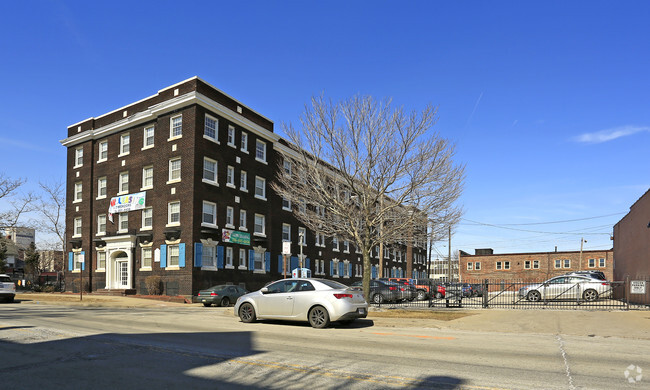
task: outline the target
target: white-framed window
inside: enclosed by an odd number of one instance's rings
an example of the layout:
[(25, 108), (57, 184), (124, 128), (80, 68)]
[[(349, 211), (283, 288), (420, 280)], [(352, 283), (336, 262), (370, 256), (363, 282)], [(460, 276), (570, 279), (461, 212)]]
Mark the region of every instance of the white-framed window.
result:
[(247, 267), (247, 250), (242, 248), (243, 249), (239, 249), (239, 263), (238, 268), (241, 269), (246, 269)]
[(343, 277), (345, 278), (349, 278), (351, 276), (350, 273), (349, 261), (348, 260), (344, 260), (344, 273)]
[(315, 243), (316, 246), (324, 247), (325, 245), (325, 238), (324, 234), (320, 233), (316, 233), (315, 238), (316, 242)]
[(202, 249), (202, 268), (207, 268), (216, 269), (217, 265), (216, 260), (216, 245), (208, 245), (204, 243)]
[(204, 156), (203, 173), (203, 181), (212, 184), (218, 185), (217, 180), (218, 176), (217, 175), (217, 168), (218, 164), (217, 161), (211, 159)]
[(588, 267), (591, 268), (595, 268), (596, 266), (596, 259), (588, 259)]
[(203, 201), (202, 221), (202, 225), (212, 226), (212, 227), (216, 226), (216, 203), (211, 202), (207, 201)]
[(266, 200), (266, 181), (263, 177), (256, 176), (255, 179), (255, 196), (256, 198)]
[(571, 266), (571, 261), (568, 259), (564, 259), (563, 262), (563, 268), (570, 268)]
[(240, 150), (243, 152), (248, 153), (248, 134), (245, 132), (241, 132)]
[(225, 250), (225, 266), (228, 268), (234, 268), (233, 261), (233, 248), (231, 247), (226, 247)]
[(154, 188), (153, 187), (153, 175), (154, 173), (153, 166), (145, 166), (147, 167), (143, 167), (142, 182), (142, 190)]
[(240, 190), (245, 192), (249, 191), (248, 190), (247, 181), (248, 183), (247, 172), (243, 170), (242, 170), (240, 173)]
[(533, 269), (539, 269), (540, 265), (540, 264), (539, 260), (534, 260), (533, 263)]
[(77, 168), (83, 166), (83, 147), (79, 147), (75, 149), (75, 163), (74, 168)]
[(265, 236), (265, 216), (260, 214), (255, 214), (254, 223), (254, 234), (256, 235)]
[(235, 186), (235, 170), (233, 166), (227, 166), (226, 186), (230, 187), (234, 188)]
[(510, 262), (508, 261), (504, 261), (504, 270), (509, 270), (510, 268)]
[(82, 233), (82, 218), (80, 217), (75, 217), (73, 221), (73, 229), (74, 237), (81, 237)]
[(180, 225), (180, 201), (176, 201), (172, 202), (168, 202), (168, 225)]
[(181, 159), (180, 157), (178, 158), (174, 158), (169, 160), (169, 183), (181, 181)]
[(73, 271), (81, 271), (83, 267), (83, 263), (85, 262), (85, 255), (80, 252), (74, 252), (73, 257)]
[(76, 182), (74, 185), (74, 199), (73, 203), (77, 203), (82, 201), (82, 196), (83, 194), (82, 189), (83, 187), (82, 182)]
[(332, 239), (332, 243), (333, 251), (339, 252), (339, 241), (337, 237), (333, 237)]
[(151, 207), (147, 207), (142, 210), (142, 225), (141, 230), (149, 230), (153, 228), (153, 208)]
[(239, 229), (245, 231), (247, 230), (247, 214), (246, 210), (240, 209), (239, 215), (240, 213), (239, 222)]
[(289, 224), (283, 223), (282, 226), (282, 241), (289, 242), (291, 241), (291, 225)]
[(475, 270), (481, 270), (481, 262), (475, 262)]
[(331, 273), (333, 277), (338, 278), (339, 276), (339, 266), (338, 268), (339, 261), (338, 259), (334, 259), (332, 262), (332, 266)]
[(177, 245), (168, 245), (167, 248), (167, 266), (170, 267), (178, 267), (179, 265), (179, 246)]
[(179, 116), (175, 116), (170, 119), (170, 139), (178, 138), (182, 137), (182, 115), (177, 115)]
[(121, 172), (119, 176), (119, 190), (118, 194), (125, 194), (129, 192), (129, 173), (127, 172)]
[[(299, 243), (298, 244), (302, 246), (306, 246), (306, 239), (307, 235), (306, 228), (304, 227), (299, 227), (298, 230)], [(302, 237), (302, 241), (300, 243), (300, 237)]]
[(234, 208), (230, 206), (227, 206), (226, 209), (226, 226), (234, 229)]
[(526, 260), (524, 263), (524, 269), (531, 269), (532, 267), (532, 262), (530, 260)]
[(473, 262), (468, 262), (467, 265), (467, 270), (473, 270)]
[(345, 253), (350, 253), (349, 242), (348, 240), (344, 240), (343, 244), (344, 252)]
[(282, 200), (282, 209), (286, 211), (291, 211), (291, 201), (288, 199), (283, 197)]
[(204, 138), (214, 141), (218, 143), (218, 119), (215, 118), (206, 114), (204, 122)]
[(98, 144), (98, 162), (102, 162), (107, 160), (108, 154), (108, 141), (103, 141)]
[(105, 235), (106, 233), (106, 228), (107, 218), (106, 214), (99, 214), (97, 218), (97, 235)]
[(129, 213), (127, 212), (122, 212), (118, 214), (118, 232), (127, 232), (128, 230), (128, 217)]
[(154, 145), (154, 134), (155, 136), (154, 126), (149, 126), (144, 128), (143, 135), (143, 149), (147, 149), (153, 147)]
[(502, 270), (503, 268), (503, 262), (499, 261), (497, 261), (496, 264), (496, 270)]
[[(390, 249), (386, 246), (384, 246), (383, 250), (384, 254), (383, 255), (384, 259), (389, 259), (390, 257)], [(397, 250), (394, 249), (393, 251), (394, 253), (394, 258), (397, 259)]]
[(292, 171), (292, 165), (291, 161), (285, 158), (283, 161), (283, 168), (285, 173), (289, 175), (291, 175)]
[(98, 178), (98, 194), (97, 199), (99, 199), (106, 198), (107, 194), (107, 179), (105, 176), (103, 177)]
[(141, 268), (151, 269), (152, 267), (152, 248), (150, 247), (143, 247), (141, 250)]
[(266, 163), (266, 143), (258, 139), (257, 141), (256, 139), (256, 152), (255, 156), (256, 160), (262, 162)]
[(97, 269), (100, 270), (105, 270), (106, 264), (106, 254), (105, 250), (102, 250), (97, 252)]
[(120, 140), (120, 152), (119, 156), (121, 156), (126, 155), (130, 153), (130, 133), (126, 133), (121, 135)]
[(228, 126), (227, 143), (227, 144), (232, 147), (236, 147), (235, 142), (235, 130), (234, 126), (230, 125)]
[(298, 209), (299, 213), (306, 213), (306, 201), (304, 198), (300, 198), (299, 201)]
[(264, 262), (264, 252), (262, 251), (256, 251), (258, 250), (254, 251), (254, 271), (259, 271), (263, 272), (265, 271)]
[(605, 268), (606, 266), (606, 262), (605, 258), (600, 258), (599, 261), (599, 267), (601, 268)]
[(557, 268), (561, 268), (562, 264), (562, 260), (556, 259), (554, 262), (554, 268), (559, 269)]

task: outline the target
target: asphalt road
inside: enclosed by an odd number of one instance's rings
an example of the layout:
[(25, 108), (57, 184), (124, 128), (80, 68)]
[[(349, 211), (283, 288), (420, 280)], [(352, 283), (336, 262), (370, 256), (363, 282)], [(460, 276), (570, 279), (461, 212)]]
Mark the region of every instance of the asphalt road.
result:
[(379, 389), (383, 388), (450, 389), (594, 389), (649, 388), (650, 370), (637, 383), (630, 383), (628, 378), (637, 378), (637, 371), (628, 367), (650, 368), (650, 340), (607, 336), (579, 336), (560, 333), (521, 333), (429, 327), (426, 319), (417, 325), (400, 326), (399, 321), (385, 323), (362, 320), (350, 325), (319, 330), (300, 323), (269, 322), (244, 324), (232, 315), (232, 308), (174, 307), (92, 307), (18, 303), (0, 305), (0, 388), (83, 389), (229, 389), (249, 388), (268, 389)]

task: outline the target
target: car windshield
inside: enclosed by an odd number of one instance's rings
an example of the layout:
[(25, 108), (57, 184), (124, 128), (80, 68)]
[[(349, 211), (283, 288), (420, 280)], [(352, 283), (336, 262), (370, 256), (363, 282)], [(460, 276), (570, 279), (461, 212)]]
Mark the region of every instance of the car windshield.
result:
[(226, 289), (229, 286), (225, 285), (216, 285), (218, 286), (213, 286), (207, 289), (207, 290), (211, 290), (214, 291)]
[(11, 282), (11, 280), (9, 276), (0, 276), (0, 282)]
[(346, 289), (349, 287), (345, 285), (335, 281), (322, 279), (317, 281), (321, 282), (320, 283), (324, 284), (333, 289)]

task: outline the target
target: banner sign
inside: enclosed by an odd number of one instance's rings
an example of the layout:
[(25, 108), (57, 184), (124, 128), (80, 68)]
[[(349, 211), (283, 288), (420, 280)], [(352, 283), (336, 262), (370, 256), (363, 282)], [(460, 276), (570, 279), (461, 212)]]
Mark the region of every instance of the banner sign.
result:
[(130, 194), (122, 196), (116, 197), (111, 198), (109, 209), (109, 213), (116, 213), (132, 211), (143, 209), (145, 208), (146, 200), (146, 192), (139, 192), (141, 193)]
[(231, 243), (245, 245), (250, 245), (250, 234), (245, 232), (235, 231), (228, 229), (222, 229), (222, 242), (227, 243)]

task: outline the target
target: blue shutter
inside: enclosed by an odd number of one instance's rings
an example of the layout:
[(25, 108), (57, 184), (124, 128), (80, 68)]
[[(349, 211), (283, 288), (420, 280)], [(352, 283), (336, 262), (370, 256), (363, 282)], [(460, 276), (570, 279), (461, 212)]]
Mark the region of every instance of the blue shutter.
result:
[(249, 255), (249, 270), (253, 271), (254, 269), (254, 262), (255, 254), (254, 250), (250, 250)]
[(195, 243), (194, 246), (194, 266), (197, 267), (202, 267), (202, 243)]
[(299, 267), (299, 258), (296, 256), (292, 256), (290, 259), (290, 271), (292, 271), (295, 269)]
[(166, 268), (167, 256), (167, 245), (161, 245), (160, 248), (160, 267), (162, 268)]
[(330, 276), (333, 276), (334, 264), (334, 262), (332, 261), (330, 261)]
[(266, 272), (270, 272), (271, 262), (271, 256), (270, 252), (265, 252), (265, 270)]
[(352, 276), (353, 274), (353, 267), (351, 263), (349, 263), (348, 266), (348, 275)]
[(310, 266), (310, 259), (308, 258), (305, 259), (305, 265), (304, 263), (305, 268), (310, 269), (311, 269)]
[(339, 262), (338, 265), (339, 271), (338, 273), (339, 277), (343, 277), (344, 273), (344, 264), (343, 262)]
[(81, 264), (81, 270), (84, 271), (85, 269), (85, 261), (86, 263), (85, 256), (85, 252), (83, 251), (81, 251), (80, 254), (84, 260), (83, 261)]
[(179, 246), (179, 267), (185, 267), (185, 243), (180, 243)]
[(68, 270), (71, 271), (73, 270), (74, 262), (74, 256), (73, 252), (69, 252), (69, 263)]
[(217, 268), (219, 269), (223, 269), (224, 267), (224, 247), (222, 246), (217, 246)]
[(278, 255), (278, 271), (282, 276), (283, 270), (283, 255)]
[(371, 271), (372, 279), (376, 279), (377, 277), (377, 270), (376, 266), (372, 265), (371, 267)]

